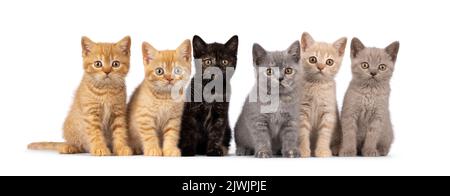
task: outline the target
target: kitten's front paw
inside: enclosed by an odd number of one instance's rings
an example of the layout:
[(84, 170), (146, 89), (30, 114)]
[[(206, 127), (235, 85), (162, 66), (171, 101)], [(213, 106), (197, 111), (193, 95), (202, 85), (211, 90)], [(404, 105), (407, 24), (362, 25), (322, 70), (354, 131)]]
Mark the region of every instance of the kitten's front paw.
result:
[(129, 156), (133, 155), (133, 151), (130, 147), (126, 146), (122, 146), (120, 147), (116, 147), (114, 150), (115, 155), (120, 156)]
[(282, 153), (282, 154), (284, 158), (296, 158), (300, 157), (300, 154), (298, 150), (291, 150), (287, 151)]
[(239, 156), (249, 156), (254, 154), (253, 150), (250, 149), (245, 147), (238, 147), (236, 151), (236, 155)]
[(208, 156), (224, 156), (224, 150), (220, 147), (217, 147), (209, 149), (208, 150), (206, 154)]
[(380, 155), (377, 149), (363, 149), (362, 151), (362, 155), (365, 157), (379, 157)]
[(163, 151), (163, 155), (167, 157), (177, 157), (181, 156), (181, 152), (178, 148), (174, 147), (170, 148), (165, 148)]
[(272, 152), (264, 151), (258, 151), (255, 155), (256, 158), (272, 158), (273, 154), (272, 156)]
[(339, 153), (339, 156), (342, 157), (353, 157), (357, 156), (357, 152), (356, 149), (343, 149), (345, 150), (341, 150)]
[(300, 156), (303, 158), (307, 158), (311, 157), (311, 150), (309, 149), (301, 149), (300, 152)]
[(320, 149), (320, 148), (315, 151), (315, 156), (321, 158), (331, 157), (332, 155), (332, 153), (330, 149)]
[(159, 148), (147, 148), (145, 149), (144, 150), (144, 156), (162, 156), (163, 154), (162, 150)]
[(112, 154), (110, 150), (106, 147), (93, 147), (91, 150), (91, 155), (96, 156), (111, 156)]

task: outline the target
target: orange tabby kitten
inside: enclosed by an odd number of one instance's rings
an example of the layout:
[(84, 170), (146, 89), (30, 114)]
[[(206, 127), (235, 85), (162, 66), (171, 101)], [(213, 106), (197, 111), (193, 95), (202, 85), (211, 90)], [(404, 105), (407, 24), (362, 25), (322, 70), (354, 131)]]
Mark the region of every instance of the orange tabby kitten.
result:
[(132, 155), (132, 151), (128, 144), (128, 140), (126, 120), (126, 95), (125, 78), (129, 70), (130, 58), (130, 51), (131, 39), (127, 36), (116, 44), (106, 43), (95, 43), (86, 37), (82, 37), (83, 64), (85, 73), (78, 89), (76, 92), (75, 99), (64, 125), (64, 135), (65, 143), (34, 143), (29, 145), (29, 149), (38, 150), (56, 150), (63, 154), (71, 154), (89, 152), (93, 155), (98, 156), (106, 156), (111, 155), (110, 147), (116, 155), (123, 156)]
[(184, 93), (185, 87), (190, 78), (191, 70), (191, 45), (190, 40), (186, 40), (175, 50), (159, 51), (146, 42), (143, 43), (143, 57), (145, 68), (145, 79), (136, 90), (130, 101), (128, 110), (129, 116), (128, 122), (133, 146), (137, 154), (143, 154), (146, 156), (180, 156), (181, 154), (177, 146), (179, 138), (181, 119), (183, 108)]

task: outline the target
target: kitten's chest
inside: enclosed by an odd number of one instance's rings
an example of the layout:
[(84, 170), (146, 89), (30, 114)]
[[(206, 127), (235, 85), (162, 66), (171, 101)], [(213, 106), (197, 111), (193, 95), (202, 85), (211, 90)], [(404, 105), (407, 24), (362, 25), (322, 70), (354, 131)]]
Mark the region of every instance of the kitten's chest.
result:
[(363, 122), (371, 121), (381, 115), (382, 115), (385, 110), (385, 106), (386, 108), (388, 104), (387, 102), (386, 95), (377, 93), (366, 93), (361, 95), (359, 100), (361, 107), (360, 106), (360, 111), (361, 115), (360, 116), (360, 120)]

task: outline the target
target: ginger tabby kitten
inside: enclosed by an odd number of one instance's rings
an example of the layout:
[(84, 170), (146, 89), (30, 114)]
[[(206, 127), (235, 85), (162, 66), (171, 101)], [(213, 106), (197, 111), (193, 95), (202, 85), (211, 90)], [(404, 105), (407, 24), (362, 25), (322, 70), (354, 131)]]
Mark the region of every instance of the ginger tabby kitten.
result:
[(84, 75), (80, 85), (76, 92), (75, 99), (64, 125), (64, 138), (66, 142), (62, 143), (48, 142), (30, 144), (28, 148), (34, 150), (56, 150), (63, 154), (71, 154), (89, 152), (93, 155), (98, 156), (108, 156), (112, 154), (110, 149), (111, 147), (115, 155), (123, 156), (132, 155), (132, 151), (128, 144), (128, 140), (126, 120), (126, 93), (125, 78), (129, 70), (131, 38), (127, 36), (117, 43), (95, 43), (85, 36), (82, 39), (83, 63)]
[(184, 98), (185, 87), (190, 78), (191, 72), (191, 45), (190, 40), (186, 40), (175, 50), (159, 51), (146, 42), (143, 43), (143, 56), (145, 71), (145, 79), (136, 90), (130, 101), (128, 110), (129, 114), (128, 120), (132, 144), (137, 154), (143, 154), (146, 156), (180, 156), (181, 154), (177, 146), (180, 132), (181, 116), (183, 112)]

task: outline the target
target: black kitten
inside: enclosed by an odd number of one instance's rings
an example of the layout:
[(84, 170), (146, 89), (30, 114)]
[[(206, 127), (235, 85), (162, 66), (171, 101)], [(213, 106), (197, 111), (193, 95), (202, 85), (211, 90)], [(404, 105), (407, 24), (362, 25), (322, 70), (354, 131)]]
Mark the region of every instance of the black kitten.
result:
[[(179, 146), (183, 156), (207, 155), (208, 156), (223, 156), (228, 154), (228, 149), (230, 145), (231, 135), (231, 130), (228, 117), (230, 89), (230, 80), (233, 73), (227, 70), (236, 69), (238, 45), (238, 36), (234, 36), (225, 44), (216, 43), (208, 44), (203, 41), (199, 36), (194, 36), (193, 41), (193, 50), (196, 67), (197, 72), (189, 85), (190, 93), (188, 100), (185, 104), (182, 120)], [(213, 84), (216, 84), (214, 88), (207, 88)], [(219, 83), (219, 88), (216, 87)]]

